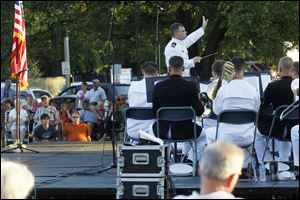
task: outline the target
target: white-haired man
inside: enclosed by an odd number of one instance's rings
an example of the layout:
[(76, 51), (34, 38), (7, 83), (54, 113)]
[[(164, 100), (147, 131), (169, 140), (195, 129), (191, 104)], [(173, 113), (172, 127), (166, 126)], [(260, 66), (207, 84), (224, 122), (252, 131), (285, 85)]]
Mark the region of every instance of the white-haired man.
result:
[(195, 191), (189, 196), (181, 195), (175, 196), (174, 199), (228, 199), (237, 198), (231, 194), (235, 187), (238, 179), (241, 172), (244, 159), (244, 153), (242, 149), (237, 146), (233, 144), (221, 142), (218, 141), (208, 144), (204, 152), (204, 154), (200, 162), (200, 166), (199, 171), (201, 178), (200, 194)]
[(35, 180), (33, 175), (31, 171), (23, 164), (18, 163), (2, 159), (1, 160), (1, 199), (25, 199), (33, 188)]

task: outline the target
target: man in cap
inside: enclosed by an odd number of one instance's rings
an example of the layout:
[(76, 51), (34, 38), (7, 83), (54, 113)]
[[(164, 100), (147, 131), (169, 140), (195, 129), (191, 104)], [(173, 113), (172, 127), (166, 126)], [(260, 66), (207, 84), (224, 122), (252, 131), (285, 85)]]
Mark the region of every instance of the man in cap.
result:
[(1, 101), (2, 103), (5, 99), (10, 98), (12, 100), (14, 99), (16, 95), (16, 91), (15, 90), (11, 88), (12, 81), (10, 79), (6, 79), (8, 80), (5, 80), (5, 85), (2, 89), (1, 87)]
[(57, 109), (49, 104), (50, 98), (49, 96), (45, 95), (44, 94), (41, 98), (42, 104), (37, 110), (33, 118), (34, 118), (35, 122), (39, 124), (38, 125), (42, 123), (41, 119), (41, 115), (45, 113), (49, 115), (50, 117), (50, 122), (51, 124), (56, 126), (58, 124), (59, 118)]
[(105, 101), (107, 98), (105, 91), (100, 87), (100, 83), (98, 79), (93, 79), (93, 88), (91, 89), (85, 94), (85, 98), (88, 99), (91, 104), (93, 104), (97, 105), (97, 102), (101, 101)]

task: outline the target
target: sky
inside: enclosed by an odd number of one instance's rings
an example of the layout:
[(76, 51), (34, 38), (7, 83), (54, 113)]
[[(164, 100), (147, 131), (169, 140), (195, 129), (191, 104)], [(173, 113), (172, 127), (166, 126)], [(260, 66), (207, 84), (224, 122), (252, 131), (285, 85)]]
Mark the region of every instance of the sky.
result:
[(297, 61), (299, 61), (299, 50), (295, 49), (287, 52), (287, 56), (291, 57), (294, 62)]

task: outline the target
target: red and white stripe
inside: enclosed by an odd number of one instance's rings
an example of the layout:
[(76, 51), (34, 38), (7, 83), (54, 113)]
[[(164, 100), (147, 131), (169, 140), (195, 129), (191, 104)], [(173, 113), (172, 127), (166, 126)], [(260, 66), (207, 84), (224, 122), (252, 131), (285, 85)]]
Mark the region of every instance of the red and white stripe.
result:
[[(21, 71), (27, 68), (26, 44), (25, 22), (25, 20), (23, 10), (23, 6), (22, 1), (16, 1), (15, 6), (15, 14), (14, 23), (13, 38), (12, 59), (11, 65), (12, 75), (13, 78), (16, 78), (16, 74)], [(28, 84), (27, 71), (25, 71), (20, 74), (20, 90), (24, 89), (28, 87)]]

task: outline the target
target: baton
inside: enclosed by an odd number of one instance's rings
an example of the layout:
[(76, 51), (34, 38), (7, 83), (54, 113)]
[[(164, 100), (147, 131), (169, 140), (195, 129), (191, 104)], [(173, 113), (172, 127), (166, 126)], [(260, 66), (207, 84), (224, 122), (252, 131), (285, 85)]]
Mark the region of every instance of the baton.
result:
[(210, 54), (203, 57), (200, 58), (202, 59), (215, 55), (219, 53), (217, 52)]

